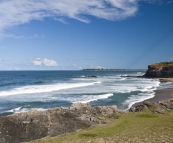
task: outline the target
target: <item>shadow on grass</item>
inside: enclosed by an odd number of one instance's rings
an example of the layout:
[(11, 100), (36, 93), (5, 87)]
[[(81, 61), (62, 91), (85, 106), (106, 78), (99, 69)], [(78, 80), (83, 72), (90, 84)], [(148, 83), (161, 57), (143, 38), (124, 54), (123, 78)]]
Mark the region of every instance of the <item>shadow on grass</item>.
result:
[(143, 118), (157, 118), (158, 116), (159, 115), (151, 114), (138, 114), (140, 115), (136, 115), (136, 117)]
[(88, 138), (93, 137), (97, 137), (99, 135), (92, 133), (83, 133), (79, 135), (81, 138)]

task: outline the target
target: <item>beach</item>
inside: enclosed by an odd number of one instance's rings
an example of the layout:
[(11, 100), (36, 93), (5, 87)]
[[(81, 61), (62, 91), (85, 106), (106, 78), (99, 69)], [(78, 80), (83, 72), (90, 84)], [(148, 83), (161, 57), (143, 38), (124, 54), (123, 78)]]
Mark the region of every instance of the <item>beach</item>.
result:
[[(84, 102), (73, 103), (70, 108), (64, 107), (56, 108), (52, 108), (53, 106), (47, 110), (39, 110), (39, 108), (33, 109), (33, 105), (39, 103), (32, 102), (34, 103), (25, 102), (32, 105), (28, 112), (22, 112), (22, 107), (8, 111), (13, 115), (4, 116), (0, 117), (0, 125), (2, 125), (0, 137), (0, 141), (3, 141), (9, 143), (15, 139), (15, 143), (40, 139), (42, 143), (44, 141), (40, 138), (44, 138), (47, 143), (49, 139), (48, 135), (55, 138), (50, 138), (56, 142), (63, 142), (61, 139), (62, 136), (65, 142), (73, 142), (68, 136), (74, 138), (74, 143), (81, 139), (81, 142), (86, 142), (86, 139), (90, 141), (97, 142), (104, 136), (104, 140), (107, 140), (107, 137), (110, 137), (110, 142), (124, 142), (128, 139), (129, 142), (148, 142), (147, 138), (152, 142), (158, 141), (158, 135), (164, 137), (164, 139), (160, 138), (163, 142), (170, 142), (172, 139), (172, 114), (173, 116), (172, 107), (172, 102), (171, 100), (166, 103), (167, 107), (160, 106), (161, 104), (150, 103), (145, 106), (147, 110), (142, 110), (145, 108), (134, 108), (134, 110), (127, 110), (125, 107), (131, 107), (132, 103), (139, 103), (132, 105), (135, 106), (141, 104), (146, 98), (147, 101), (156, 102), (173, 98), (173, 83), (166, 79), (159, 81), (152, 78), (125, 78), (120, 76), (120, 73), (98, 73), (97, 78), (89, 78), (81, 75), (85, 73), (75, 73), (78, 77), (70, 77), (71, 81), (70, 83), (65, 82), (64, 84), (60, 83), (46, 85), (42, 84), (43, 80), (31, 85), (23, 86), (19, 88), (15, 88), (19, 92), (24, 94), (17, 94), (15, 89), (5, 92), (1, 92), (1, 94), (13, 93), (16, 96), (5, 96), (6, 99), (14, 97), (18, 100), (23, 100), (22, 96), (32, 98), (25, 93), (29, 91), (35, 92), (32, 96), (36, 98), (54, 97), (49, 95), (48, 94), (48, 90), (55, 86), (59, 88), (63, 88), (65, 90), (59, 90), (55, 93), (61, 97), (65, 96), (65, 92), (72, 95), (66, 96), (70, 99), (81, 99), (90, 98), (90, 102), (93, 97), (99, 97), (99, 99), (95, 101), (95, 106), (93, 106), (92, 102), (88, 103)], [(80, 93), (85, 96), (72, 96), (74, 92)], [(38, 96), (41, 88), (47, 89), (45, 93), (43, 92)], [(102, 93), (96, 94), (94, 90), (102, 89)], [(44, 105), (50, 105), (55, 102), (46, 101)], [(62, 134), (66, 134), (73, 132), (75, 133), (67, 135), (65, 139)], [(166, 125), (161, 125), (166, 118)], [(117, 93), (112, 93), (112, 90), (120, 91)], [(116, 102), (118, 98), (122, 100), (122, 102)], [(120, 105), (124, 105), (125, 108), (120, 109)], [(90, 91), (87, 96), (86, 97), (86, 91)], [(103, 99), (99, 94), (104, 95)], [(153, 129), (154, 125), (158, 128)], [(31, 77), (28, 73), (24, 73)], [(44, 75), (48, 73), (40, 73)], [(108, 103), (112, 100), (112, 104)], [(73, 136), (73, 134), (77, 134), (77, 136)], [(116, 136), (112, 136), (112, 134), (116, 134)], [(140, 131), (137, 134), (136, 130)], [(72, 73), (69, 71), (68, 75)], [(53, 74), (57, 75), (57, 72)], [(82, 94), (84, 90), (85, 94)], [(4, 103), (8, 105), (8, 102)], [(23, 108), (26, 108), (25, 104)], [(162, 130), (163, 127), (166, 130)], [(133, 138), (137, 136), (139, 138)], [(63, 96), (60, 94), (64, 93)], [(17, 114), (13, 114), (12, 113), (19, 113)], [(67, 75), (65, 75), (64, 80)], [(151, 108), (154, 107), (154, 110)], [(81, 88), (81, 90), (77, 89)], [(33, 135), (37, 134), (37, 136)]]
[[(136, 103), (132, 106), (134, 107), (143, 103), (144, 101), (157, 102), (164, 100), (172, 99), (173, 97), (173, 88), (171, 88), (170, 85), (168, 88), (164, 88), (155, 90), (154, 93), (155, 91), (155, 96), (154, 97), (143, 101), (138, 103)], [(172, 82), (172, 87), (173, 87), (173, 78), (158, 78), (155, 80), (160, 80), (160, 82), (164, 82), (164, 83), (168, 82)]]

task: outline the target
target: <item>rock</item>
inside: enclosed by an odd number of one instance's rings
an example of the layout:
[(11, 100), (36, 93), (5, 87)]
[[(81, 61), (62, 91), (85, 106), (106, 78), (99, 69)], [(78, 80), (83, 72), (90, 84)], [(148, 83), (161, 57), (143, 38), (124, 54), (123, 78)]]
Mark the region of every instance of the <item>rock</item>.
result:
[(81, 109), (79, 110), (84, 109), (91, 109), (92, 108), (90, 104), (88, 103), (85, 104), (81, 103), (73, 103), (70, 108), (72, 110), (77, 110)]
[(136, 107), (131, 107), (129, 110), (129, 112), (136, 112)]
[(97, 78), (97, 76), (93, 75), (89, 76), (85, 76), (85, 78)]
[(155, 103), (148, 101), (144, 101), (143, 104), (147, 106), (150, 111), (161, 114), (165, 113), (166, 109), (165, 107), (160, 105), (159, 103)]
[(168, 78), (173, 77), (173, 63), (167, 62), (163, 63), (161, 63), (150, 65), (148, 66), (148, 70), (147, 70), (145, 75), (143, 76), (148, 77), (155, 77), (164, 78)]
[(99, 114), (106, 115), (104, 116), (115, 119), (119, 118), (116, 116), (117, 115), (115, 114), (119, 112), (117, 108), (117, 106), (113, 105), (115, 106), (97, 106), (93, 108), (95, 108), (97, 113)]
[(146, 110), (148, 110), (147, 106), (145, 105), (138, 105), (135, 107), (131, 107), (129, 110), (129, 112), (138, 112)]
[(173, 110), (173, 100), (172, 99), (170, 100), (159, 101), (159, 105), (160, 104), (166, 108), (169, 109)]
[(170, 100), (166, 100), (168, 101), (160, 101), (159, 103), (155, 103), (148, 101), (144, 101), (143, 104), (139, 105), (138, 105), (135, 107), (131, 107), (129, 110), (129, 112), (140, 112), (146, 110), (148, 110), (155, 113), (163, 114), (165, 113), (167, 109), (173, 109), (173, 102)]
[(106, 118), (110, 118), (117, 119), (116, 113), (118, 113), (117, 107), (115, 106), (105, 106), (91, 107), (91, 105), (89, 104), (75, 103), (71, 105), (70, 109), (62, 108), (55, 108), (44, 111), (39, 111), (33, 110), (28, 112), (22, 113), (14, 114), (4, 117), (0, 117), (0, 143), (12, 143), (27, 142), (33, 140), (39, 139), (47, 136), (51, 136), (51, 137), (76, 131), (83, 128), (87, 128), (93, 125), (100, 124), (105, 124), (106, 122)]

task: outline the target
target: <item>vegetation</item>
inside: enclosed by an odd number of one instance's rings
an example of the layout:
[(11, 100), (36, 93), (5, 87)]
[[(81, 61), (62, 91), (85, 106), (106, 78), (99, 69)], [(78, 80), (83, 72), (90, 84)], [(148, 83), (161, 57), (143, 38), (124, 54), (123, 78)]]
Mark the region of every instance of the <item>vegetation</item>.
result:
[(150, 65), (150, 67), (154, 67), (156, 68), (159, 67), (157, 68), (164, 66), (169, 67), (173, 67), (173, 62), (169, 61), (171, 62), (162, 62)]
[(168, 142), (168, 143), (173, 141), (173, 111), (169, 110), (166, 114), (162, 115), (152, 113), (148, 111), (136, 113), (129, 113), (120, 115), (118, 120), (108, 120), (110, 121), (108, 124), (104, 125), (100, 125), (96, 127), (90, 127), (92, 128), (82, 130), (68, 135), (64, 135), (56, 137), (51, 138), (49, 137), (39, 140), (30, 142), (33, 143), (82, 143), (86, 142), (91, 143), (100, 143), (104, 142), (108, 143), (117, 142), (148, 142), (146, 143), (153, 142)]

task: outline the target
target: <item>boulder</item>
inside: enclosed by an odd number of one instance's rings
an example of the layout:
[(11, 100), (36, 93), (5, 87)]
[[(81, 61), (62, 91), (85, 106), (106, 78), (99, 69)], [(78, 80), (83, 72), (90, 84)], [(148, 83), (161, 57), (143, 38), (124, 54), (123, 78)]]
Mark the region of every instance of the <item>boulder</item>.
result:
[(146, 105), (150, 111), (161, 114), (165, 113), (166, 109), (165, 107), (158, 103), (154, 103), (149, 101), (145, 101), (144, 100), (143, 105)]
[(171, 100), (166, 100), (160, 101), (157, 103), (152, 102), (148, 101), (144, 101), (141, 105), (137, 105), (136, 107), (131, 107), (129, 110), (129, 112), (139, 112), (141, 111), (148, 110), (152, 112), (160, 114), (164, 114), (167, 110), (173, 110), (173, 99), (169, 99)]
[(84, 109), (91, 109), (92, 108), (90, 104), (89, 103), (83, 104), (85, 103), (73, 103), (70, 108), (72, 110), (77, 110), (81, 109), (79, 110)]
[(159, 105), (160, 104), (166, 108), (169, 109), (173, 110), (173, 99), (169, 100), (159, 101)]
[(148, 110), (148, 107), (145, 105), (138, 105), (135, 107), (131, 107), (129, 110), (129, 112), (138, 112), (146, 110)]
[(28, 112), (22, 113), (14, 114), (4, 117), (0, 117), (0, 143), (14, 143), (27, 142), (33, 140), (39, 139), (47, 136), (51, 136), (51, 137), (68, 133), (77, 131), (77, 130), (90, 127), (90, 126), (98, 124), (105, 124), (107, 120), (107, 118), (110, 118), (117, 119), (116, 113), (118, 113), (117, 107), (115, 106), (103, 106), (93, 107), (89, 104), (76, 103), (71, 105), (70, 109), (60, 108), (55, 108), (44, 111), (39, 111), (33, 110)]

